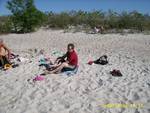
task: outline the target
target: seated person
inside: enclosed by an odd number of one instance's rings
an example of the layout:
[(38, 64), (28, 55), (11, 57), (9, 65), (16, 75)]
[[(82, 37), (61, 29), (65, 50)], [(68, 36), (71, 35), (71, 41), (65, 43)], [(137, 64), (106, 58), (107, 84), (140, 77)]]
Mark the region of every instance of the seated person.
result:
[(10, 59), (9, 61), (10, 57), (10, 51), (5, 44), (4, 44), (2, 39), (0, 39), (0, 67), (4, 67), (5, 64), (10, 64)]
[(104, 28), (103, 26), (98, 26), (94, 27), (94, 31), (95, 35), (96, 33), (100, 33), (103, 34), (105, 29)]
[(94, 33), (99, 33), (100, 31), (100, 30), (97, 26), (95, 27), (94, 28)]
[(60, 72), (69, 71), (73, 71), (78, 65), (78, 58), (77, 54), (74, 49), (74, 44), (68, 44), (67, 50), (68, 49), (66, 54), (64, 56), (57, 58), (56, 62), (58, 63), (56, 67), (55, 66), (54, 70), (46, 72), (45, 74), (60, 73)]

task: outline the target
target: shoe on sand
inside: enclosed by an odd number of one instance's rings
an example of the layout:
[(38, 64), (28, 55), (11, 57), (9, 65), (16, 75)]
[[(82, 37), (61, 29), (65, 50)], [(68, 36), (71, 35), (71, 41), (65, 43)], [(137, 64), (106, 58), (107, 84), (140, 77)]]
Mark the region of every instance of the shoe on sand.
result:
[(121, 72), (120, 71), (120, 70), (113, 69), (115, 70), (111, 71), (110, 72), (110, 73), (112, 76), (119, 77), (123, 76)]

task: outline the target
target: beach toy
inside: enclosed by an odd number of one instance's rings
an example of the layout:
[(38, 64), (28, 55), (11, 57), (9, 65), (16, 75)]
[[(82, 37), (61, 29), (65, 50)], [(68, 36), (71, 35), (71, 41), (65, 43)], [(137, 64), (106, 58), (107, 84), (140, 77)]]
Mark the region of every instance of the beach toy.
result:
[(95, 62), (93, 61), (89, 61), (88, 64), (91, 65)]
[(12, 66), (11, 64), (5, 64), (4, 67), (5, 70), (7, 70), (13, 67)]
[(44, 80), (44, 77), (40, 75), (36, 76), (33, 80), (34, 81), (40, 81)]

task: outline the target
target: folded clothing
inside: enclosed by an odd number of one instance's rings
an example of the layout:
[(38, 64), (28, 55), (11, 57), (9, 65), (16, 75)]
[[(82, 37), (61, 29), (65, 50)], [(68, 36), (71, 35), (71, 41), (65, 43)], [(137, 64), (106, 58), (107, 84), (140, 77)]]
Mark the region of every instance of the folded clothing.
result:
[(44, 80), (44, 76), (39, 75), (37, 76), (32, 80), (35, 81), (40, 81)]

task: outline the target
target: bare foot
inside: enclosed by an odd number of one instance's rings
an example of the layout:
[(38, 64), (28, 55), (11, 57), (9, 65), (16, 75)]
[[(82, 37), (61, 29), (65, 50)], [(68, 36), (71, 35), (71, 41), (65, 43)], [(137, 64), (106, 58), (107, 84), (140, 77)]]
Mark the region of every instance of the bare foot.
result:
[(53, 74), (53, 71), (51, 71), (45, 70), (44, 73), (45, 75), (49, 74)]

